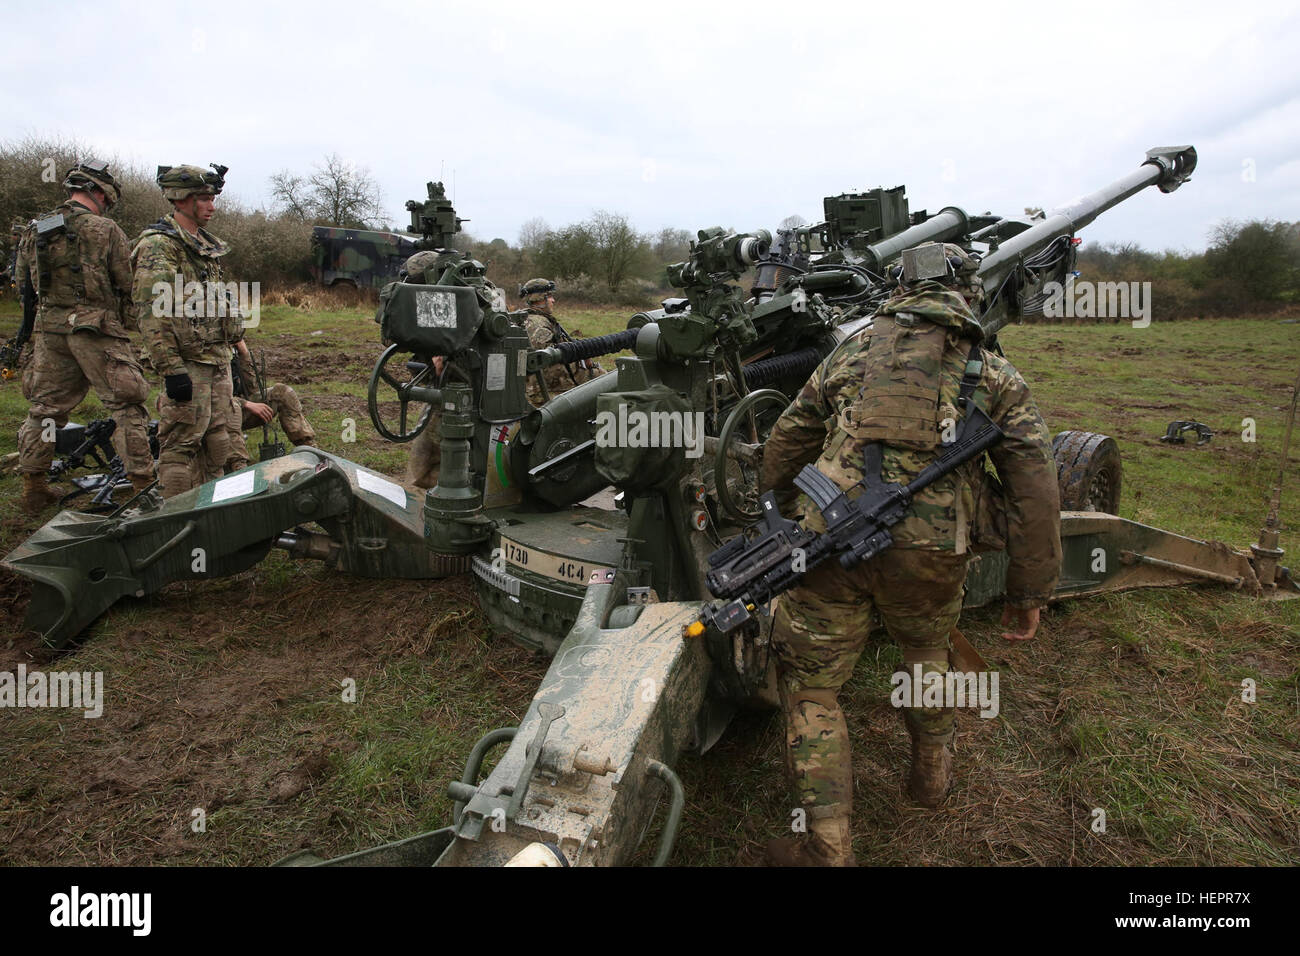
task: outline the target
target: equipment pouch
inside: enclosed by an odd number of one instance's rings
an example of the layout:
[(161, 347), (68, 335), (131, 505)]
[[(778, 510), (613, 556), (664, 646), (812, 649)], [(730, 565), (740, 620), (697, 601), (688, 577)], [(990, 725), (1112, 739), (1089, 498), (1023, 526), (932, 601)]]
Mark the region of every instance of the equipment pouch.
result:
[(931, 451), (939, 447), (941, 430), (940, 399), (941, 370), (948, 330), (904, 313), (895, 316), (878, 316), (866, 357), (863, 383), (855, 400), (841, 413), (842, 425), (862, 442), (879, 441), (904, 449)]
[(69, 331), (89, 330), (97, 332), (104, 331), (106, 320), (111, 329), (114, 316), (101, 309), (80, 307), (69, 314)]
[(698, 457), (703, 451), (702, 415), (696, 414), (682, 395), (662, 385), (655, 385), (641, 391), (603, 393), (596, 398), (597, 421), (595, 469), (612, 484), (637, 491), (660, 487), (672, 482), (686, 467), (685, 457)]
[(221, 319), (222, 332), (225, 343), (233, 343), (240, 338), (243, 325), (242, 313), (237, 309), (231, 307)]

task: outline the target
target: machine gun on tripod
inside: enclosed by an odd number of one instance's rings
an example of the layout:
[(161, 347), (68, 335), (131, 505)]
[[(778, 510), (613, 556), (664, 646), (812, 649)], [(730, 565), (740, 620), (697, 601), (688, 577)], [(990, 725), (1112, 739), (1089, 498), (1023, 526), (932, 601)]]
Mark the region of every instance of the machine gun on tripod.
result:
[[(97, 473), (68, 478), (77, 489), (60, 499), (60, 507), (68, 508), (74, 500), (87, 493), (93, 493), (89, 506), (77, 510), (95, 513), (106, 513), (117, 509), (112, 496), (119, 487), (131, 487), (123, 463), (113, 447), (111, 439), (116, 429), (116, 422), (112, 419), (93, 420), (86, 425), (71, 423), (57, 430), (55, 438), (55, 449), (57, 457), (51, 464), (48, 474), (49, 481), (59, 481), (70, 472), (87, 466), (87, 458), (98, 469)], [(158, 452), (157, 421), (149, 421), (148, 432), (151, 455), (156, 459)]]

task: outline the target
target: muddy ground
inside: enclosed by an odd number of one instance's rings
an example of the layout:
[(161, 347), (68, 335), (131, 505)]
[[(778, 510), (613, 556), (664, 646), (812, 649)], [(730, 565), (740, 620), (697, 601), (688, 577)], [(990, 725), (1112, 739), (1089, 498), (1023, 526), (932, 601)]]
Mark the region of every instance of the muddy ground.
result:
[[(8, 571), (0, 571), (0, 672), (32, 667), (104, 673), (104, 716), (52, 710), (0, 710), (0, 864), (264, 864), (302, 848), (333, 856), (442, 826), (451, 818), (445, 783), (458, 777), (470, 747), (484, 732), (519, 721), (548, 662), (489, 632), (468, 580), (376, 582), (327, 573), (319, 565), (273, 556), (257, 568), (223, 581), (172, 585), (158, 595), (114, 606), (73, 649), (52, 659), (21, 631), (28, 586)], [(962, 628), (1002, 674), (1003, 713), (996, 721), (961, 715), (955, 792), (942, 811), (921, 811), (902, 795), (908, 740), (887, 697), (897, 650), (873, 639), (843, 697), (855, 739), (855, 844), (862, 862), (882, 864), (1283, 864), (1300, 862), (1300, 681), (1300, 605), (1265, 604), (1211, 589), (1180, 589), (1099, 598), (1055, 607), (1031, 646), (1000, 641), (995, 608), (969, 613)], [(1152, 444), (1158, 420), (1187, 416), (1236, 423), (1244, 403), (1275, 431), (1296, 352), (1262, 326), (1254, 339), (1230, 323), (1224, 337), (1263, 351), (1238, 367), (1217, 360), (1199, 340), (1171, 376), (1169, 348), (1116, 339), (1093, 329), (1026, 330), (1018, 354), (1046, 416), (1122, 436), (1130, 480), (1124, 514), (1187, 532), (1207, 523), (1241, 546), (1257, 527), (1268, 456), (1223, 441), (1202, 453)], [(784, 832), (790, 809), (781, 774), (782, 730), (772, 712), (739, 716), (713, 753), (680, 761), (689, 801), (674, 863), (755, 864), (764, 841)], [(376, 437), (364, 411), (364, 381), (379, 350), (368, 315), (341, 313), (268, 320), (256, 343), (267, 350), (270, 379), (298, 386), (323, 447), (401, 479), (405, 451)], [(42, 523), (16, 511), (17, 479), (0, 477), (0, 548), (7, 551)], [(23, 413), (12, 391), (0, 395), (5, 431), (12, 432)], [(1226, 397), (1207, 384), (1228, 375), (1238, 387)], [(1240, 699), (1247, 677), (1259, 686), (1255, 705)], [(1107, 811), (1107, 832), (1093, 828), (1098, 807)], [(355, 420), (356, 442), (342, 440), (347, 418)], [(356, 700), (345, 701), (346, 681), (355, 681)]]

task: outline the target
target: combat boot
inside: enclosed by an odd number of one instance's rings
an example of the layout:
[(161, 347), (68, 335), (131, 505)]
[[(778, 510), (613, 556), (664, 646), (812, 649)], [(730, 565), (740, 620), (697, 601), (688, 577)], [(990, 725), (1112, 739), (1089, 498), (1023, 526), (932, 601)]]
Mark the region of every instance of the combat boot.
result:
[(29, 514), (37, 514), (58, 500), (58, 496), (50, 487), (44, 474), (24, 472), (22, 476), (22, 486), (23, 490), (20, 502), (22, 508)]
[(945, 801), (953, 783), (953, 765), (951, 747), (953, 731), (942, 734), (912, 733), (912, 760), (909, 781), (909, 790), (914, 799), (926, 808), (937, 808)]
[(782, 867), (857, 867), (857, 862), (851, 846), (851, 831), (849, 817), (844, 814), (810, 820), (810, 831), (802, 838), (782, 838), (769, 841), (766, 848), (767, 859), (770, 865)]

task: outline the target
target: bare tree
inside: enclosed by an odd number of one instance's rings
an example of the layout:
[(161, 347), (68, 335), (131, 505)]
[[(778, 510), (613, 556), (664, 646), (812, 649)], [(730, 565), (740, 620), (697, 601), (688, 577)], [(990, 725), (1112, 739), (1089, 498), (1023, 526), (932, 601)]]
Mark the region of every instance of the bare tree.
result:
[(307, 193), (307, 185), (303, 177), (292, 173), (286, 169), (270, 176), (271, 196), (281, 214), (299, 221), (307, 221), (315, 217), (311, 205), (311, 200)]
[(790, 230), (799, 228), (808, 224), (805, 218), (797, 214), (793, 214), (782, 219), (778, 226), (779, 229), (786, 230)]
[(595, 248), (599, 269), (599, 274), (611, 292), (616, 292), (648, 253), (649, 245), (645, 238), (633, 228), (624, 215), (597, 210), (587, 223)]
[(651, 253), (658, 262), (665, 263), (677, 262), (687, 258), (691, 241), (694, 237), (690, 231), (684, 229), (665, 227), (656, 234), (651, 241)]
[(381, 191), (367, 168), (348, 164), (336, 154), (331, 154), (306, 177), (283, 170), (270, 178), (271, 192), (282, 214), (306, 222), (351, 228), (370, 228), (384, 219)]
[(551, 230), (545, 219), (537, 216), (524, 222), (520, 229), (518, 241), (519, 248), (530, 251), (537, 250)]
[(347, 164), (336, 154), (329, 154), (322, 165), (316, 166), (308, 181), (318, 216), (327, 219), (331, 225), (363, 229), (383, 216), (381, 193), (368, 169)]

